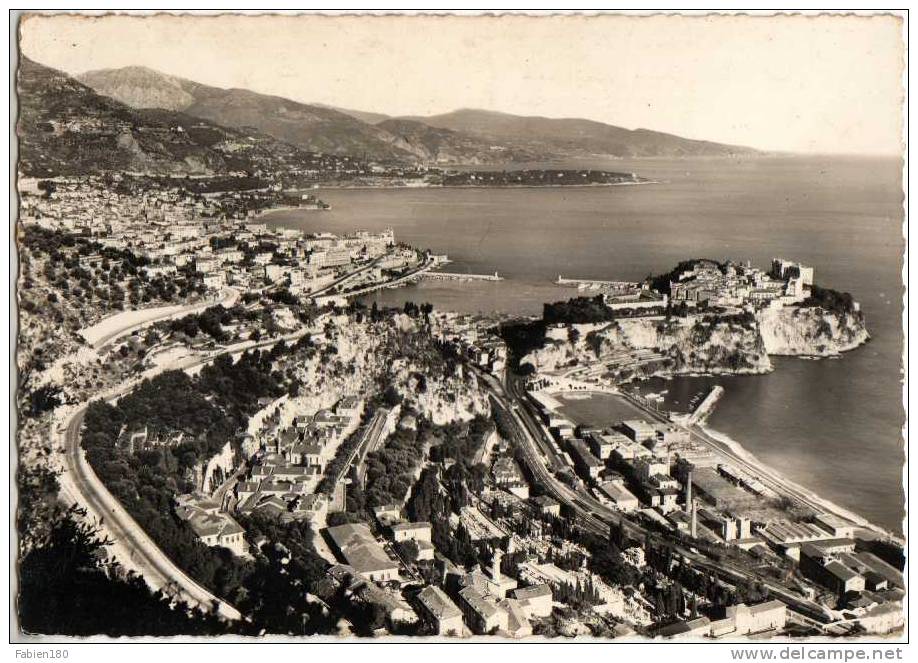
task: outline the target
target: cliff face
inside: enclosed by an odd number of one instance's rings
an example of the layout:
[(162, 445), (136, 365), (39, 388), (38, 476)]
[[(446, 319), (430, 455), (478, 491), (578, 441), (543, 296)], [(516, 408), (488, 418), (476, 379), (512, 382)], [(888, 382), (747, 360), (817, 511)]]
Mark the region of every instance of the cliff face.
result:
[(816, 308), (786, 307), (781, 309), (766, 309), (758, 314), (760, 331), (767, 353), (777, 355), (812, 356), (833, 356), (853, 349), (866, 342), (870, 338), (861, 315), (837, 313)]
[[(541, 372), (601, 364), (606, 364), (612, 376), (622, 379), (652, 374), (707, 373), (758, 373), (770, 371), (772, 367), (754, 320), (742, 322), (692, 317), (666, 320), (624, 319), (606, 324), (574, 325), (576, 339), (573, 343), (566, 327), (550, 329), (546, 335), (546, 344), (523, 359), (531, 363)], [(638, 356), (641, 360), (636, 362), (628, 357)], [(638, 351), (646, 351), (642, 354), (633, 355)]]
[(787, 307), (779, 309), (764, 309), (754, 316), (750, 314), (731, 316), (694, 316), (664, 320), (640, 319), (623, 319), (609, 323), (551, 327), (547, 330), (545, 344), (522, 359), (541, 372), (569, 372), (574, 377), (578, 371), (582, 377), (607, 377), (623, 380), (650, 375), (671, 375), (691, 373), (763, 373), (773, 369), (768, 355), (831, 356), (856, 348), (870, 338), (861, 315), (854, 313), (837, 313), (818, 308)]

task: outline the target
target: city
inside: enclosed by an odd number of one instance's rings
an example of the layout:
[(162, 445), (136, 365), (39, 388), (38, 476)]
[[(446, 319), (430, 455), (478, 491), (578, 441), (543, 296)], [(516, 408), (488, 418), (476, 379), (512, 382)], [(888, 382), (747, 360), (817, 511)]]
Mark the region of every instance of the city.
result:
[[(907, 545), (894, 503), (824, 440), (847, 442), (866, 466), (894, 417), (861, 413), (863, 431), (848, 420), (858, 387), (880, 393), (892, 300), (864, 270), (883, 261), (825, 258), (821, 220), (836, 215), (833, 199), (811, 213), (818, 249), (804, 247), (796, 216), (779, 232), (757, 217), (741, 230), (692, 233), (681, 201), (698, 203), (698, 227), (729, 201), (729, 222), (740, 228), (754, 179), (783, 206), (764, 171), (793, 157), (594, 121), (528, 117), (463, 108), (448, 116), (369, 116), (238, 88), (217, 88), (143, 67), (56, 69), (32, 54), (55, 49), (34, 40), (19, 62), (16, 366), (16, 613), (22, 634), (67, 637), (390, 638), (730, 642), (904, 637)], [(846, 239), (826, 245), (838, 252), (858, 244)]]

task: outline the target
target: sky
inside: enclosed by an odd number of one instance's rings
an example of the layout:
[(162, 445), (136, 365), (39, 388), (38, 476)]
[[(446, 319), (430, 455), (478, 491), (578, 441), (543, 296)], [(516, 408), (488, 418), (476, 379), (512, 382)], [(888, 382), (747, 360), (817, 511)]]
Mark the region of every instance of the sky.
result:
[(479, 108), (523, 115), (587, 118), (632, 129), (645, 128), (695, 138), (772, 150), (810, 153), (901, 154), (903, 45), (901, 23), (896, 17), (795, 16), (773, 17), (723, 16), (481, 17), (383, 16), (116, 16), (84, 17), (61, 15), (26, 17), (20, 27), (22, 53), (38, 62), (74, 74), (94, 69), (141, 65), (217, 87), (240, 87), (308, 103), (314, 102), (393, 115), (431, 115), (462, 108)]

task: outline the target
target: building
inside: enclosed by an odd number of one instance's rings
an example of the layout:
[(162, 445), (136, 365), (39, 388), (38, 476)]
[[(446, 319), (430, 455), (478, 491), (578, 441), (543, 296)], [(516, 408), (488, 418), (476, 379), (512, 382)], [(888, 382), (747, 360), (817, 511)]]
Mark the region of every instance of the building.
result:
[(460, 606), (468, 624), (475, 633), (483, 635), (502, 630), (506, 632), (508, 625), (508, 612), (500, 607), (494, 599), (476, 587), (470, 586), (459, 591)]
[(605, 466), (603, 462), (591, 453), (588, 447), (582, 440), (576, 439), (571, 439), (569, 443), (569, 447), (574, 464), (576, 468), (583, 478), (589, 480), (594, 480), (598, 478), (600, 472)]
[(724, 619), (713, 621), (710, 625), (710, 636), (714, 638), (747, 636), (757, 634), (780, 632), (785, 628), (787, 619), (787, 608), (780, 600), (773, 600), (750, 606), (743, 604), (726, 607)]
[(221, 272), (212, 272), (204, 275), (202, 280), (206, 288), (214, 290), (222, 287), (226, 284), (225, 275)]
[(638, 459), (634, 464), (636, 478), (642, 482), (648, 482), (652, 477), (661, 475), (668, 476), (670, 472), (670, 466), (668, 460), (657, 458)]
[(549, 515), (557, 517), (560, 517), (561, 509), (560, 503), (552, 498), (544, 495), (540, 495), (532, 498), (532, 501), (540, 515)]
[(828, 513), (823, 513), (818, 515), (813, 519), (815, 524), (821, 528), (829, 532), (833, 537), (843, 539), (850, 539), (854, 537), (854, 532), (855, 528), (853, 524), (834, 514)]
[(519, 601), (511, 598), (505, 598), (498, 603), (498, 607), (504, 610), (508, 617), (506, 629), (504, 631), (508, 637), (515, 638), (522, 638), (531, 636), (533, 632), (527, 613)]
[(461, 636), (464, 626), (462, 618), (462, 612), (449, 597), (438, 587), (432, 585), (424, 588), (417, 596), (417, 602), (422, 619), (431, 626), (437, 636)]
[(591, 452), (598, 458), (604, 461), (610, 458), (614, 449), (623, 445), (627, 445), (630, 441), (627, 437), (618, 432), (606, 433), (592, 432), (586, 435), (586, 440), (590, 447)]
[(365, 579), (380, 582), (399, 581), (399, 567), (397, 563), (389, 558), (382, 546), (376, 541), (367, 525), (362, 523), (354, 523), (327, 528), (326, 532), (331, 540), (336, 553), (342, 558), (344, 562), (351, 566)]
[(547, 617), (551, 615), (553, 599), (551, 588), (546, 584), (539, 584), (515, 589), (510, 593), (511, 597), (518, 601), (526, 613), (528, 618), (539, 617)]
[(666, 626), (656, 631), (655, 635), (659, 637), (670, 638), (700, 638), (710, 635), (711, 621), (706, 617), (700, 617), (686, 622), (678, 622)]
[(654, 425), (642, 420), (625, 420), (621, 425), (625, 435), (635, 442), (641, 443), (655, 439), (656, 435), (656, 429)]
[(414, 522), (412, 523), (399, 523), (392, 526), (391, 529), (393, 540), (397, 543), (411, 541), (416, 544), (418, 552), (417, 561), (434, 560), (435, 549), (432, 543), (432, 529), (430, 523), (422, 522)]
[(359, 398), (355, 396), (345, 396), (335, 405), (335, 413), (340, 416), (352, 419), (360, 417), (363, 411), (363, 401)]
[(866, 589), (866, 578), (861, 573), (831, 554), (810, 543), (804, 543), (800, 549), (800, 555), (799, 568), (803, 576), (827, 588), (838, 596), (843, 596), (849, 592), (859, 592)]
[(407, 523), (399, 523), (392, 526), (391, 529), (394, 541), (399, 542), (411, 540), (431, 542), (431, 524), (424, 522), (411, 522)]
[(202, 543), (212, 547), (226, 547), (238, 556), (244, 556), (248, 554), (248, 547), (245, 541), (243, 528), (228, 514), (220, 511), (220, 505), (214, 501), (202, 495), (192, 493), (177, 496), (175, 511), (177, 516), (188, 524)]
[(599, 484), (597, 488), (601, 496), (608, 500), (614, 507), (623, 512), (632, 512), (637, 510), (640, 506), (638, 498), (620, 483), (610, 481)]
[(797, 262), (792, 261), (779, 258), (775, 258), (772, 262), (771, 276), (785, 281), (798, 278), (806, 285), (812, 286), (814, 277), (814, 269), (803, 265)]

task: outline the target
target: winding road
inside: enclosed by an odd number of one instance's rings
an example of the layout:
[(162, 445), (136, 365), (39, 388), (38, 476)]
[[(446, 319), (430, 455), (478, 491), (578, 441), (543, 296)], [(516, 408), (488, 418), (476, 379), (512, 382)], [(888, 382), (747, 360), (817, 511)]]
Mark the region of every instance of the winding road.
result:
[[(80, 445), (80, 433), (90, 400), (71, 411), (57, 429), (63, 438), (63, 471), (60, 478), (62, 494), (84, 508), (112, 542), (111, 551), (115, 559), (124, 567), (140, 574), (154, 591), (159, 590), (177, 599), (230, 620), (243, 619), (242, 614), (234, 607), (216, 596), (191, 578), (162, 551), (102, 483), (90, 466)], [(141, 381), (167, 369), (187, 369), (210, 363), (219, 356), (276, 344), (282, 340), (291, 340), (302, 335), (305, 331), (263, 341), (243, 343), (221, 349), (201, 357), (186, 357), (169, 366), (150, 370), (97, 396), (112, 402), (132, 390)], [(126, 325), (107, 334), (105, 342), (99, 349), (137, 328), (136, 320), (128, 320)], [(157, 319), (164, 319), (201, 310), (201, 304), (196, 304)], [(231, 306), (237, 298), (229, 292), (223, 301), (225, 306)]]

